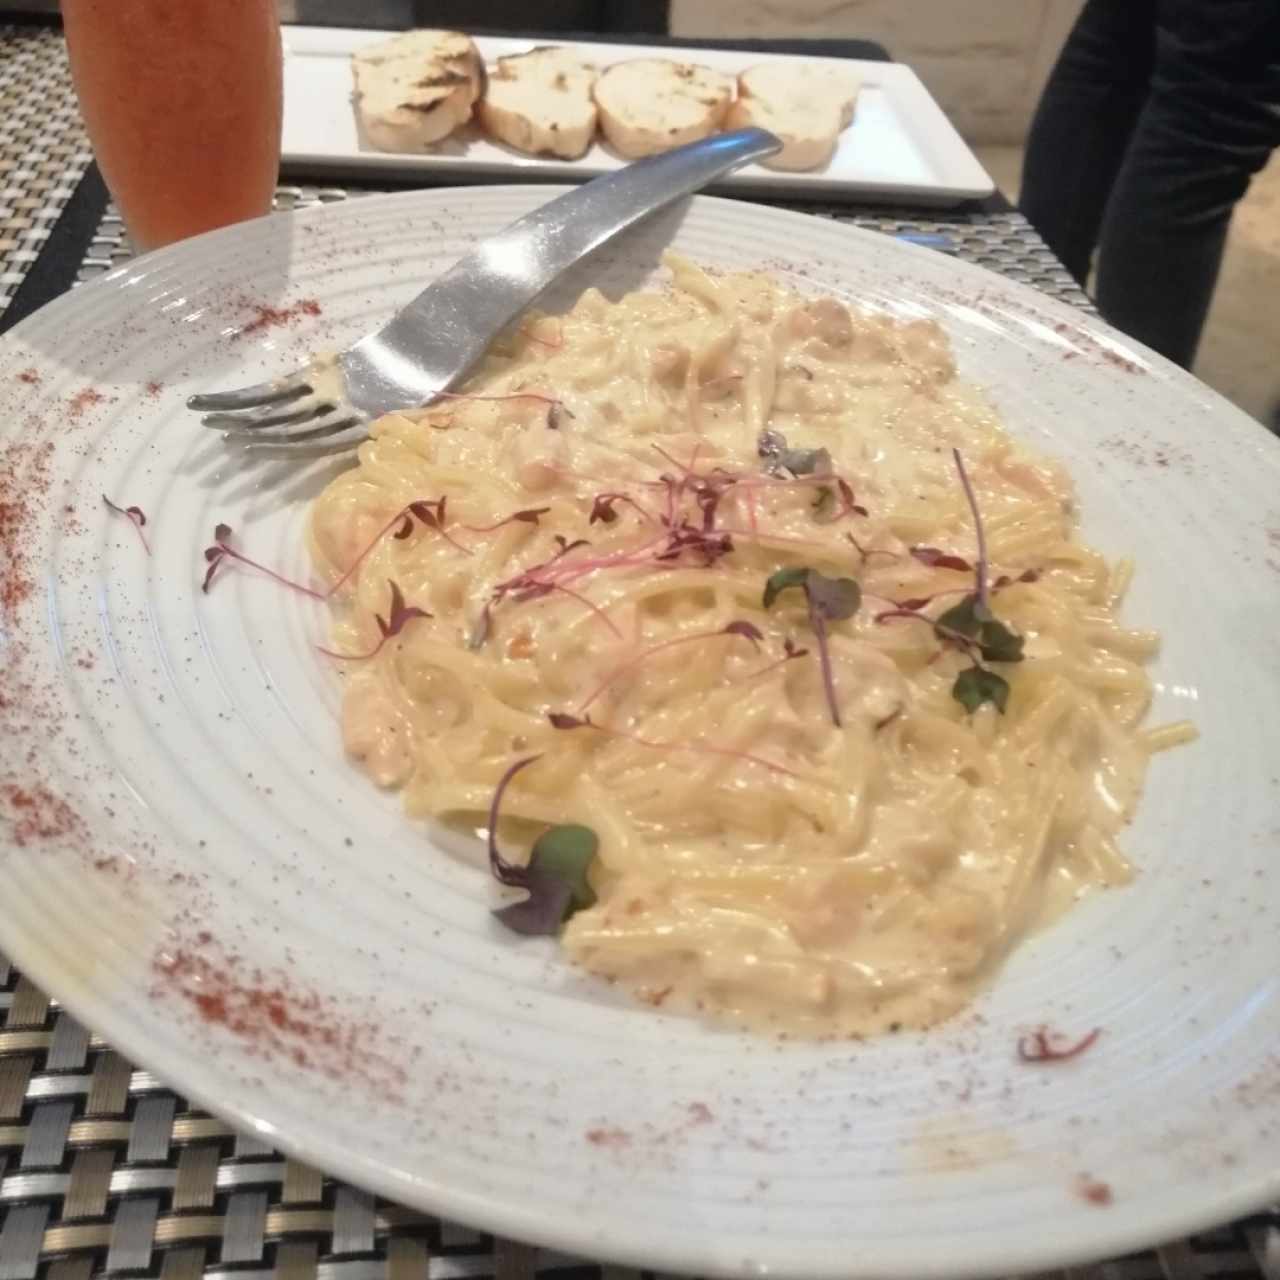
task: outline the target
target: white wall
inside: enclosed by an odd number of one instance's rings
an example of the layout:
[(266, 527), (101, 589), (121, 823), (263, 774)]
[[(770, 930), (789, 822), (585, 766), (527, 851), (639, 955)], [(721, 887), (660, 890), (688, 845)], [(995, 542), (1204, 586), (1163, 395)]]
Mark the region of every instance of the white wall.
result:
[(895, 59), (912, 65), (961, 131), (971, 142), (1022, 142), (1041, 89), (1066, 34), (1084, 0), (671, 0), (672, 34), (691, 36), (859, 36), (883, 42)]

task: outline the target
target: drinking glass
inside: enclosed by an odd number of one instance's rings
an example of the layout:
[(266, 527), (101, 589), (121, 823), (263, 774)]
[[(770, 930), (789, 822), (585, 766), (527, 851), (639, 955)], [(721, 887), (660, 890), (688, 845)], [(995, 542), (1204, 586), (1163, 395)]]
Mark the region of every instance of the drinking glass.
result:
[(281, 41), (275, 0), (63, 0), (62, 11), (75, 87), (96, 158), (137, 250), (146, 251), (207, 230), (270, 212), (278, 172), (282, 110)]

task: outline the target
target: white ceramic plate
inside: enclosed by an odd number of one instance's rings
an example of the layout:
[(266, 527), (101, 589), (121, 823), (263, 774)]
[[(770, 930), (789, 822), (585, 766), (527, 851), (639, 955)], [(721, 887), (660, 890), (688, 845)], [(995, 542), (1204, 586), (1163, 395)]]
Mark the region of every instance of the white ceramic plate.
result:
[[(1097, 897), (1017, 952), (975, 1010), (936, 1031), (854, 1043), (773, 1043), (644, 1010), (566, 967), (549, 941), (520, 941), (491, 924), (483, 866), (440, 850), (342, 759), (335, 722), (339, 681), (309, 646), (326, 628), (321, 609), (249, 573), (230, 573), (205, 597), (198, 586), (214, 523), (226, 520), (254, 555), (302, 575), (304, 502), (321, 477), (235, 461), (181, 407), (188, 392), (256, 381), (368, 330), (471, 243), (555, 192), (521, 187), (411, 193), (271, 218), (149, 256), (61, 299), (12, 331), (0, 355), (0, 517), (4, 522), (0, 705), (0, 948), (117, 1047), (232, 1122), (342, 1177), (495, 1231), (577, 1252), (691, 1272), (804, 1278), (1016, 1273), (1119, 1252), (1244, 1212), (1280, 1192), (1280, 823), (1280, 646), (1280, 445), (1200, 384), (1083, 316), (985, 272), (867, 232), (743, 203), (700, 198), (582, 268), (560, 293), (644, 282), (666, 243), (713, 265), (767, 268), (867, 306), (942, 318), (968, 377), (988, 386), (1015, 433), (1066, 458), (1078, 480), (1088, 538), (1139, 563), (1129, 617), (1165, 632), (1156, 718), (1193, 715), (1203, 739), (1158, 761), (1128, 847), (1142, 872), (1132, 888)], [(1017, 1036), (1044, 1021), (1071, 1033), (1102, 1026), (1097, 1046), (1068, 1065), (1032, 1067), (1016, 1061)], [(143, 508), (153, 555), (100, 500)], [(1089, 1201), (1084, 1177), (1108, 1184), (1111, 1204)]]
[[(580, 180), (619, 168), (626, 162), (600, 140), (574, 162), (531, 156), (492, 140), (472, 125), (425, 154), (391, 154), (371, 148), (361, 135), (352, 101), (351, 56), (357, 49), (387, 39), (387, 32), (295, 26), (285, 27), (283, 161), (305, 173), (422, 175), (453, 182), (499, 179)], [(910, 198), (914, 203), (949, 204), (993, 193), (993, 182), (914, 72), (904, 64), (814, 57), (800, 60), (852, 68), (863, 79), (854, 122), (843, 132), (831, 162), (822, 171), (783, 173), (752, 164), (723, 179), (724, 189), (818, 197), (833, 193), (858, 193), (861, 198)], [(735, 76), (755, 63), (799, 60), (787, 55), (592, 42), (576, 45), (600, 66), (635, 57), (684, 58)], [(531, 48), (531, 41), (483, 36), (475, 41), (487, 63)]]

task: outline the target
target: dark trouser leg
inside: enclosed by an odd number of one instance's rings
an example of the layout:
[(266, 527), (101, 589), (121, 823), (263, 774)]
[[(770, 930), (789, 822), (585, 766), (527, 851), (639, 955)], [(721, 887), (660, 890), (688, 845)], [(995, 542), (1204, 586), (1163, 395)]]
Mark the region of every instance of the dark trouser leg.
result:
[(1111, 188), (1148, 91), (1155, 50), (1156, 0), (1088, 0), (1060, 55), (1039, 104), (1028, 139), (1020, 208), (1079, 283), (1084, 284)]
[(1232, 209), (1280, 139), (1280, 4), (1275, 0), (1159, 0), (1159, 32), (1151, 91), (1114, 186), (1101, 231), (1097, 286), (1098, 306), (1107, 320), (1181, 365), (1191, 364), (1212, 296)]

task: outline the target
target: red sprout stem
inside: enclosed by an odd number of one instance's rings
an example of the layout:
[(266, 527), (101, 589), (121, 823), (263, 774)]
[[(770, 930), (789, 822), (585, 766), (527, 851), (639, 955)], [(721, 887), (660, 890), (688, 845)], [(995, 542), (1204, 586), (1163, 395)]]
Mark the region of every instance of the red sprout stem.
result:
[(506, 770), (498, 782), (491, 800), (488, 818), (488, 851), (491, 873), (499, 882), (518, 887), (527, 887), (523, 868), (504, 859), (497, 845), (497, 828), (502, 800), (508, 787), (517, 774), (540, 759), (540, 754), (517, 761)]
[(808, 650), (798, 650), (793, 654), (787, 654), (744, 676), (733, 683), (743, 683), (754, 681), (783, 666), (801, 656), (807, 654)]
[(651, 447), (667, 461), (684, 473), (686, 477), (690, 476), (701, 446), (696, 446), (688, 464), (681, 462), (656, 443), (652, 443)]
[[(513, 513), (513, 514), (489, 525), (481, 526), (463, 524), (459, 526), (468, 532), (478, 534), (486, 534), (494, 532), (512, 523), (525, 523), (533, 526), (537, 523), (533, 521), (523, 521), (518, 518), (523, 513)], [(541, 508), (538, 514), (545, 513), (550, 508)]]
[(842, 728), (842, 723), (829, 650), (829, 643), (825, 617), (820, 611), (810, 607), (810, 622), (816, 638), (824, 689), (834, 727)]
[(329, 588), (322, 598), (332, 597), (354, 574), (373, 549), (385, 536), (394, 527), (402, 521), (408, 513), (407, 505), (396, 513), (379, 531), (357, 556), (343, 573)]
[(102, 494), (102, 500), (109, 510), (126, 518), (133, 527), (147, 555), (151, 556), (151, 550), (143, 528), (145, 518), (138, 507), (124, 508), (110, 500), (106, 495)]
[(434, 529), (444, 540), (465, 555), (470, 556), (474, 554), (472, 550), (456, 540), (443, 526), (438, 524)]
[(955, 465), (974, 521), (977, 543), (977, 562), (975, 568), (977, 594), (979, 603), (985, 607), (988, 605), (988, 595), (987, 580), (988, 573), (987, 552), (984, 528), (975, 494), (969, 479), (959, 448), (953, 448), (952, 452)]
[(579, 706), (577, 714), (582, 715), (592, 703), (613, 683), (626, 671), (661, 652), (680, 645), (725, 636), (731, 636), (736, 633), (718, 629), (713, 631), (701, 632), (691, 635), (676, 637), (658, 644), (633, 656), (620, 664), (609, 674)]
[(316, 647), (317, 651), (323, 655), (341, 661), (367, 661), (377, 656), (391, 636), (389, 634), (381, 637), (376, 645), (369, 651), (354, 654), (342, 652), (318, 645)]
[(1071, 1059), (1087, 1051), (1097, 1041), (1103, 1028), (1096, 1027), (1073, 1045), (1059, 1048), (1054, 1045), (1054, 1033), (1042, 1026), (1028, 1036), (1019, 1038), (1017, 1045), (1018, 1058), (1026, 1063), (1058, 1062)]
[(613, 633), (619, 639), (624, 639), (623, 633), (609, 617), (606, 611), (586, 596), (558, 582), (549, 583), (553, 590), (558, 591), (574, 599), (585, 606), (603, 622)]
[(889, 620), (899, 618), (912, 619), (924, 622), (932, 626), (934, 621), (926, 615), (915, 610), (900, 608), (891, 608), (875, 615), (874, 621), (879, 624)]
[(970, 654), (980, 650), (980, 645), (974, 640), (953, 629), (941, 624), (927, 615), (917, 611), (908, 609), (894, 608), (877, 613), (874, 620), (878, 624), (897, 618), (912, 619), (923, 622), (930, 626), (936, 634), (950, 641)]
[(626, 503), (639, 513), (643, 518), (651, 523), (660, 523), (660, 518), (650, 511), (636, 500), (626, 493), (614, 491), (609, 491), (605, 494), (596, 496), (606, 496), (617, 502)]
[(328, 594), (320, 592), (294, 581), (241, 553), (223, 540), (216, 540), (215, 545), (228, 557), (259, 571), (283, 586), (289, 589), (319, 601), (328, 600)]
[(847, 531), (845, 535), (847, 539), (859, 553), (864, 563), (872, 556), (877, 555), (883, 556), (891, 560), (896, 560), (901, 558), (899, 554), (880, 549), (865, 549), (853, 534)]

